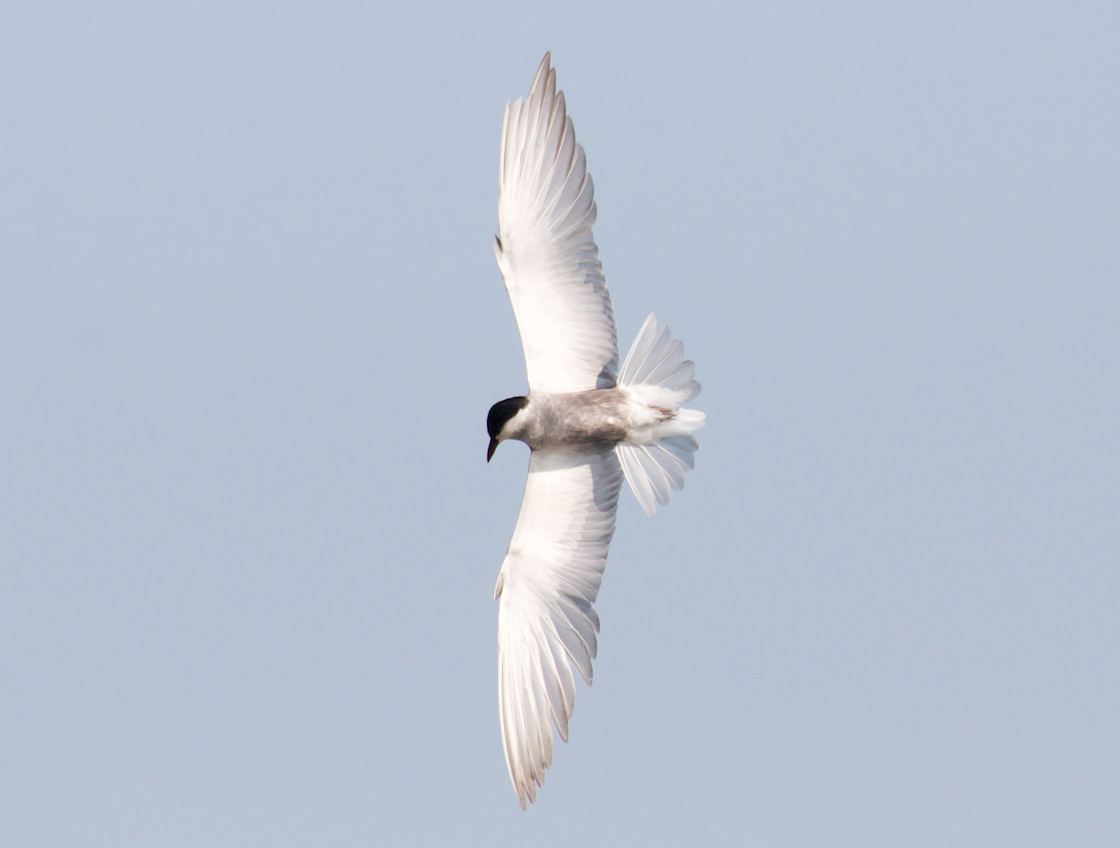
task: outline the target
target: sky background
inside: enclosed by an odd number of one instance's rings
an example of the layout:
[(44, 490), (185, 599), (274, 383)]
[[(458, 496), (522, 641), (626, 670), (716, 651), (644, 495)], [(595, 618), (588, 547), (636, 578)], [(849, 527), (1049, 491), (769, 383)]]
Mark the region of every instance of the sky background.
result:
[[(520, 4), (7, 1), (0, 8), (0, 845), (39, 846), (699, 845), (708, 846), (1115, 846), (1120, 830), (1120, 4), (1105, 2)], [(597, 187), (599, 245), (624, 350), (653, 310), (695, 359), (708, 424), (687, 489), (650, 520), (626, 491), (598, 606), (603, 624), (594, 688), (579, 687), (570, 744), (559, 745), (539, 802), (523, 814), (508, 780), (497, 726), (494, 582), (518, 513), (528, 450), (510, 443), (485, 464), (487, 408), (527, 388), (516, 325), (493, 257), (499, 140), (505, 103), (524, 94), (549, 49)]]

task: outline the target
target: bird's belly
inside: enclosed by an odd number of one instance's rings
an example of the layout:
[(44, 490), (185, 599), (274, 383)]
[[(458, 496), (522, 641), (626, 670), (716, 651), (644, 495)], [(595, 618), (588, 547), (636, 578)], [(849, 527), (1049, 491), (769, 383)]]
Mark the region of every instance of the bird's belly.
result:
[(619, 442), (627, 437), (627, 401), (618, 389), (598, 389), (582, 392), (554, 395), (539, 399), (532, 398), (539, 410), (534, 426), (524, 439), (532, 449), (552, 449)]

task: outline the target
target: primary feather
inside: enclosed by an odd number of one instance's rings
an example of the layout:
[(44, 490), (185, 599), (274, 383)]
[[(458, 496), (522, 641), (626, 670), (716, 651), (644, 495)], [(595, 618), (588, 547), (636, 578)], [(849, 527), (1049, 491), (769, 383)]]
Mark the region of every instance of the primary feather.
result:
[(504, 749), (510, 776), (522, 807), (535, 798), (535, 784), (542, 785), (552, 757), (552, 726), (567, 742), (569, 720), (574, 706), (574, 670), (590, 685), (600, 623), (594, 607), (614, 527), (623, 474), (612, 448), (592, 448), (568, 451), (533, 451), (521, 511), (496, 587), (499, 604), (499, 707)]
[(499, 183), (499, 236), (494, 249), (513, 306), (523, 346), (530, 391), (569, 392), (614, 386), (618, 366), (617, 338), (612, 308), (592, 230), (596, 217), (593, 182), (587, 171), (583, 147), (576, 142), (572, 120), (566, 116), (564, 94), (555, 90), (555, 73), (546, 54), (535, 76), (529, 95), (507, 107), (502, 136)]

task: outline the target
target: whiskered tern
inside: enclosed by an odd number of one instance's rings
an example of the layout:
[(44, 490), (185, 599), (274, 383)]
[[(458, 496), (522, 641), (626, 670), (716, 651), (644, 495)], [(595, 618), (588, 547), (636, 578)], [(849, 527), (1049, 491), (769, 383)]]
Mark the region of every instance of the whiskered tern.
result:
[(650, 314), (621, 367), (612, 307), (592, 231), (597, 212), (591, 178), (546, 53), (527, 96), (506, 108), (502, 137), (499, 182), (499, 235), (495, 241), (496, 256), (515, 314), (526, 361), (529, 395), (500, 401), (489, 410), (487, 461), (504, 439), (520, 440), (532, 449), (520, 514), (497, 581), (500, 727), (509, 774), (522, 807), (532, 800), (552, 761), (553, 726), (565, 742), (575, 694), (574, 671), (590, 686), (599, 626), (595, 603), (612, 536), (623, 477), (648, 515), (668, 502), (671, 490), (680, 490), (700, 444), (692, 434), (704, 425), (704, 414), (681, 406), (699, 393), (692, 362), (684, 359), (683, 346)]

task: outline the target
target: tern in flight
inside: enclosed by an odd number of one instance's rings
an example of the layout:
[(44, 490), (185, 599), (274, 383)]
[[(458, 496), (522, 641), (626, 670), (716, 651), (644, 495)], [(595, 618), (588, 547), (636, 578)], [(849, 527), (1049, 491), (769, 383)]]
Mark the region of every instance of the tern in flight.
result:
[(683, 346), (650, 314), (621, 367), (612, 307), (592, 231), (597, 212), (591, 178), (546, 53), (526, 98), (507, 106), (502, 134), (499, 182), (499, 235), (495, 241), (496, 256), (515, 314), (526, 361), (529, 395), (499, 401), (488, 412), (488, 462), (502, 440), (520, 440), (532, 449), (520, 514), (497, 580), (500, 726), (509, 774), (522, 808), (532, 800), (552, 761), (553, 726), (566, 742), (575, 693), (573, 669), (590, 686), (599, 626), (595, 603), (612, 536), (623, 477), (648, 515), (669, 501), (670, 490), (681, 490), (699, 445), (692, 433), (703, 426), (705, 414), (681, 406), (699, 393), (692, 362), (684, 359)]

